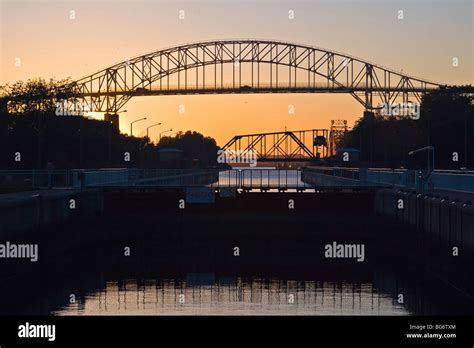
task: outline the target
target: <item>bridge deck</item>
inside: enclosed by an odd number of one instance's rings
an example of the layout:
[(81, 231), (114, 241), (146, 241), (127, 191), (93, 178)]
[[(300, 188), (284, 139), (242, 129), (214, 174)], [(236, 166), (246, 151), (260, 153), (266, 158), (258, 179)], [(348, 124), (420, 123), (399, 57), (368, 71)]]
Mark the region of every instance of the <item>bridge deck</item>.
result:
[[(254, 86), (249, 88), (236, 86), (224, 86), (224, 87), (212, 85), (198, 87), (174, 86), (160, 88), (155, 86), (150, 89), (145, 89), (110, 91), (105, 90), (94, 92), (87, 92), (79, 94), (82, 97), (119, 96), (147, 96), (195, 94), (243, 94), (266, 93), (343, 93), (347, 94), (353, 93), (363, 95), (367, 90), (366, 86), (347, 87), (333, 86), (325, 84), (317, 86), (300, 85), (294, 86)], [(419, 88), (402, 88), (394, 86), (389, 88), (384, 88), (372, 87), (368, 90), (372, 92), (380, 92), (401, 93), (406, 92), (410, 94), (425, 92), (429, 90), (437, 90), (433, 87)]]

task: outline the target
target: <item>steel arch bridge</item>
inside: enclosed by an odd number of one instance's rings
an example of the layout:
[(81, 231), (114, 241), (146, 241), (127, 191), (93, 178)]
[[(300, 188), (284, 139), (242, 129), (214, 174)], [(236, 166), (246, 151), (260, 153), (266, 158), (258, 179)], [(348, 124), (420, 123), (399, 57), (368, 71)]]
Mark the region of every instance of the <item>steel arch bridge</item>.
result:
[(199, 42), (163, 49), (127, 60), (75, 81), (76, 96), (91, 111), (97, 112), (116, 113), (134, 96), (194, 94), (249, 93), (346, 93), (351, 95), (368, 110), (377, 109), (380, 103), (409, 102), (412, 97), (419, 103), (423, 93), (439, 88), (443, 85), (430, 81), (409, 76), (351, 56), (315, 47), (292, 43), (268, 40), (244, 39), (246, 40), (223, 40)]

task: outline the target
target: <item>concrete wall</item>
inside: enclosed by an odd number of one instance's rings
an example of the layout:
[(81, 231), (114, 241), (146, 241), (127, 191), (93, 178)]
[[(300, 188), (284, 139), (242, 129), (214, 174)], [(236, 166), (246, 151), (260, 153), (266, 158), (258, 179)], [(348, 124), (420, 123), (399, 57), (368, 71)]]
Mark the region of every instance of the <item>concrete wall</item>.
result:
[[(474, 207), (465, 203), (453, 201), (442, 198), (391, 189), (379, 189), (376, 191), (375, 204), (375, 210), (377, 214), (391, 217), (402, 223), (408, 224), (412, 227), (419, 233), (421, 233), (430, 240), (454, 246), (459, 246), (463, 253), (470, 253), (474, 255)], [(399, 199), (403, 200), (403, 209), (399, 209), (398, 204)]]
[(470, 192), (474, 192), (474, 175), (470, 174), (445, 173), (440, 173), (434, 172), (432, 175), (432, 180), (435, 188), (444, 189), (450, 189), (460, 191)]
[[(301, 179), (304, 183), (316, 186), (324, 187), (325, 186), (357, 186), (361, 185), (360, 181), (358, 180), (358, 172), (337, 173), (342, 176), (334, 175), (333, 171), (329, 172), (316, 170), (304, 169), (301, 174)], [(357, 175), (357, 177), (350, 177), (353, 175)], [(341, 175), (346, 175), (345, 178)]]
[[(393, 236), (386, 236), (387, 239), (394, 238), (393, 242), (403, 255), (408, 255), (410, 251), (420, 256), (417, 258), (437, 276), (474, 297), (474, 281), (472, 267), (474, 263), (474, 206), (468, 202), (474, 202), (470, 184), (472, 175), (443, 173), (434, 174), (433, 179), (436, 187), (455, 187), (466, 191), (447, 190), (435, 189), (432, 194), (418, 193), (412, 188), (420, 186), (416, 176), (410, 175), (411, 171), (387, 171), (369, 170), (358, 178), (354, 171), (340, 168), (338, 172), (333, 169), (318, 169), (303, 170), (302, 180), (307, 183), (319, 186), (347, 186), (362, 187), (377, 184), (386, 184), (387, 188), (381, 187), (376, 188), (374, 208), (377, 215), (387, 217), (392, 220), (398, 232)], [(404, 208), (399, 208), (399, 199), (402, 203)]]
[(213, 171), (201, 170), (164, 170), (148, 178), (143, 178), (135, 180), (132, 184), (135, 186), (145, 186), (149, 185), (164, 186), (184, 186), (205, 185), (217, 182), (219, 177), (219, 173), (217, 170)]
[[(123, 184), (128, 182), (131, 170), (126, 168), (121, 169), (111, 169), (89, 170), (72, 170), (72, 182), (74, 188), (81, 188), (81, 186), (87, 187), (88, 186), (113, 185), (111, 184)], [(81, 183), (81, 175), (82, 177), (83, 183)]]
[[(461, 289), (470, 296), (474, 296), (474, 282), (472, 265), (474, 264), (474, 209), (472, 205), (439, 197), (392, 189), (377, 189), (375, 199), (375, 210), (378, 215), (390, 217), (400, 226), (395, 238), (399, 240), (401, 248), (407, 248), (415, 251), (432, 272), (456, 287)], [(403, 201), (403, 209), (398, 208), (399, 200)], [(457, 255), (455, 255), (455, 248), (457, 248)]]
[[(74, 217), (87, 217), (103, 211), (103, 196), (101, 190), (67, 190), (55, 191), (52, 190), (48, 191), (35, 191), (10, 194), (0, 195), (0, 238), (3, 240), (17, 235), (18, 233), (37, 229), (42, 226), (63, 222)], [(75, 208), (71, 210), (71, 199), (75, 199)]]

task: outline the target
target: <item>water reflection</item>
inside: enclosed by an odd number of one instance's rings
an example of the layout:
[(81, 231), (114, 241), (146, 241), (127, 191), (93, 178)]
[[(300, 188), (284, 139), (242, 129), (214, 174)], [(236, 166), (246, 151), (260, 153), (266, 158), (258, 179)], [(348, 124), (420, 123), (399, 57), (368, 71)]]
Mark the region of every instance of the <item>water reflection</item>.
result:
[[(357, 283), (324, 281), (266, 280), (258, 278), (217, 278), (212, 284), (208, 284), (209, 274), (203, 274), (204, 284), (189, 283), (185, 280), (149, 280), (141, 281), (131, 279), (120, 282), (114, 281), (107, 282), (104, 289), (85, 296), (82, 302), (66, 306), (54, 313), (58, 315), (116, 315), (150, 315), (154, 314), (171, 315), (314, 315), (405, 315), (410, 313), (404, 306), (399, 304), (388, 294), (381, 292), (370, 283)], [(200, 275), (193, 274), (195, 281)]]
[(280, 170), (260, 168), (250, 169), (252, 168), (241, 168), (243, 169), (238, 169), (223, 171), (219, 173), (219, 181), (212, 186), (226, 187), (226, 186), (250, 189), (254, 189), (258, 188), (269, 189), (287, 188), (291, 189), (304, 188), (312, 187), (301, 180), (301, 170)]

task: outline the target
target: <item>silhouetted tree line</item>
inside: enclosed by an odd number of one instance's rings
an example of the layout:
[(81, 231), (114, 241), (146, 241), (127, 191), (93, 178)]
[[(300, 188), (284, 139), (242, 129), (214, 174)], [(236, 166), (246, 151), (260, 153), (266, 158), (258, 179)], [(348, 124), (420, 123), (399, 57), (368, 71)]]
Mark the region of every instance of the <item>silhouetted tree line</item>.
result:
[[(110, 123), (77, 116), (57, 116), (53, 113), (34, 112), (17, 115), (11, 115), (3, 113), (0, 116), (0, 146), (2, 150), (0, 154), (0, 162), (1, 168), (17, 169), (36, 168), (46, 168), (47, 164), (51, 163), (57, 168), (83, 168), (148, 166), (158, 159), (157, 154), (153, 150), (154, 146), (144, 138), (137, 138), (124, 136)], [(130, 162), (124, 161), (124, 152), (130, 152)], [(15, 153), (20, 153), (21, 161), (16, 162)]]
[[(53, 113), (32, 112), (19, 115), (0, 113), (0, 169), (15, 169), (46, 168), (48, 163), (52, 163), (55, 168), (99, 168), (110, 167), (153, 168), (166, 167), (167, 164), (160, 161), (158, 150), (162, 148), (175, 148), (183, 151), (179, 167), (189, 167), (194, 166), (205, 167), (216, 166), (217, 152), (218, 148), (214, 139), (195, 132), (180, 133), (175, 137), (163, 137), (158, 145), (151, 143), (148, 138), (131, 137), (120, 133), (118, 129), (110, 123), (78, 116), (57, 116)], [(130, 152), (130, 162), (125, 161), (125, 152)], [(21, 161), (15, 161), (17, 152), (21, 157)]]
[(18, 113), (43, 112), (55, 112), (57, 103), (66, 100), (72, 102), (76, 101), (74, 94), (74, 83), (69, 79), (57, 80), (51, 79), (48, 81), (40, 78), (23, 81), (18, 81), (11, 85), (7, 84), (0, 87), (0, 94), (3, 102), (0, 101), (0, 111), (4, 112), (7, 111), (14, 114)]
[(163, 137), (157, 145), (158, 149), (172, 148), (181, 150), (189, 158), (198, 160), (202, 166), (209, 167), (217, 165), (217, 152), (219, 148), (213, 138), (206, 136), (194, 131), (187, 131), (186, 133), (180, 132), (174, 137)]
[[(412, 156), (408, 156), (408, 152), (427, 146), (435, 146), (435, 167), (440, 168), (447, 168), (474, 167), (474, 113), (473, 96), (455, 88), (443, 88), (423, 95), (420, 111), (420, 118), (416, 120), (405, 117), (382, 116), (380, 112), (376, 112), (373, 117), (364, 117), (358, 120), (353, 129), (346, 134), (340, 145), (342, 147), (351, 147), (361, 150), (360, 160), (368, 166), (391, 167), (426, 167), (428, 152), (421, 152)], [(458, 153), (457, 161), (453, 161)]]
[[(160, 161), (158, 149), (174, 147), (183, 151), (179, 167), (194, 166), (207, 167), (216, 165), (218, 148), (214, 139), (195, 132), (180, 133), (177, 137), (165, 137), (158, 145), (152, 144), (148, 138), (131, 137), (120, 133), (113, 124), (80, 116), (56, 116), (56, 103), (69, 98), (71, 94), (67, 80), (46, 82), (40, 79), (16, 83), (12, 86), (3, 86), (0, 101), (0, 169), (17, 169), (46, 168), (50, 162), (56, 169), (65, 168), (98, 168), (111, 167), (152, 168), (166, 167), (167, 164)], [(130, 153), (130, 161), (125, 160), (125, 152)]]

